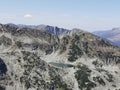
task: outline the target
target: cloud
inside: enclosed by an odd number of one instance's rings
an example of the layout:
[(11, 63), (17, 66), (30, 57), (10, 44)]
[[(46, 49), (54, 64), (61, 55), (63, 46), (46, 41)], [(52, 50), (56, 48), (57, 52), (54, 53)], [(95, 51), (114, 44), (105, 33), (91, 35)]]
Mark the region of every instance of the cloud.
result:
[(30, 14), (26, 14), (25, 16), (24, 14), (24, 18), (30, 18), (34, 17)]

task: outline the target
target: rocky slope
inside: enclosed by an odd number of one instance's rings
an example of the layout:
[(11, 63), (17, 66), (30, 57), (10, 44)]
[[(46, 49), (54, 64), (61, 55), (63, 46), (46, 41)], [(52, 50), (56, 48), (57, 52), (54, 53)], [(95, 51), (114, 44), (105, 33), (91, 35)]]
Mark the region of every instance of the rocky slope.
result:
[(100, 36), (102, 38), (106, 39), (110, 41), (115, 45), (120, 46), (120, 38), (119, 40), (120, 36), (120, 28), (114, 28), (111, 30), (103, 31), (99, 31), (93, 32), (94, 34)]
[(0, 90), (119, 90), (120, 88), (120, 49), (117, 47), (113, 46), (108, 42), (90, 33), (83, 31), (78, 32), (80, 33), (74, 33), (70, 35), (63, 35), (60, 39), (57, 35), (51, 34), (45, 31), (36, 29), (26, 28), (20, 28), (16, 26), (12, 25), (5, 24), (5, 25), (1, 24), (0, 27), (0, 82)]

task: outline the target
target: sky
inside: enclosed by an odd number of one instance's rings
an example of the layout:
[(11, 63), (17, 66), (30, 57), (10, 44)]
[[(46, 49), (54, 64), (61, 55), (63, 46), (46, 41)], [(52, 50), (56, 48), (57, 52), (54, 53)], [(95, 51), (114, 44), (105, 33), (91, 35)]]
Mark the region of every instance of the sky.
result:
[(21, 24), (34, 25), (38, 25), (43, 24), (47, 25), (56, 26), (63, 28), (69, 29), (78, 28), (92, 32), (92, 31), (107, 30), (117, 27), (120, 27), (120, 0), (1, 0), (0, 5), (0, 23), (6, 24), (7, 23)]

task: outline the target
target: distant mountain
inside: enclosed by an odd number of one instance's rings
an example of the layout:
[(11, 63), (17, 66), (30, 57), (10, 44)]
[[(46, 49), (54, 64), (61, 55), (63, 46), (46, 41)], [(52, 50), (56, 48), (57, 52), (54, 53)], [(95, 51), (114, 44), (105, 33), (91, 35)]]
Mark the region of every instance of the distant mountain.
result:
[(97, 31), (93, 32), (95, 35), (100, 36), (100, 37), (108, 40), (114, 44), (115, 45), (116, 45), (120, 46), (120, 28), (113, 28), (112, 30), (102, 31)]
[(9, 24), (5, 24), (13, 27), (21, 28), (20, 29), (24, 28), (28, 28), (33, 29), (44, 31), (49, 33), (52, 34), (60, 36), (67, 35), (71, 35), (78, 32), (81, 32), (83, 30), (75, 28), (71, 30), (66, 29), (57, 27), (58, 26), (53, 26), (45, 25), (41, 24), (43, 25), (28, 25), (20, 24), (16, 25), (11, 23), (7, 23)]

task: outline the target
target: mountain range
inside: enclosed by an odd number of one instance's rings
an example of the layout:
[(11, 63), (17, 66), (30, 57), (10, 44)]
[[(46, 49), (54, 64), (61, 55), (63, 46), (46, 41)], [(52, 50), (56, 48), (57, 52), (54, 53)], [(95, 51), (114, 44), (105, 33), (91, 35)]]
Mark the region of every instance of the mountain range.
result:
[(120, 46), (120, 28), (113, 28), (112, 30), (98, 31), (93, 32), (93, 34), (94, 34), (101, 37), (102, 38), (106, 39), (107, 40), (108, 40), (115, 45)]
[(66, 35), (70, 35), (74, 33), (76, 33), (81, 31), (83, 30), (75, 28), (71, 30), (57, 27), (57, 26), (43, 25), (44, 24), (40, 25), (28, 25), (20, 24), (16, 25), (12, 23), (7, 23), (9, 24), (5, 24), (7, 25), (21, 29), (24, 28), (28, 28), (38, 30), (45, 31), (45, 32), (59, 36)]
[(0, 80), (0, 90), (119, 90), (120, 88), (120, 48), (116, 46), (114, 46), (109, 42), (93, 34), (80, 29), (76, 29), (70, 30), (60, 28), (47, 25), (37, 26), (32, 25), (32, 26), (9, 24), (0, 24)]

